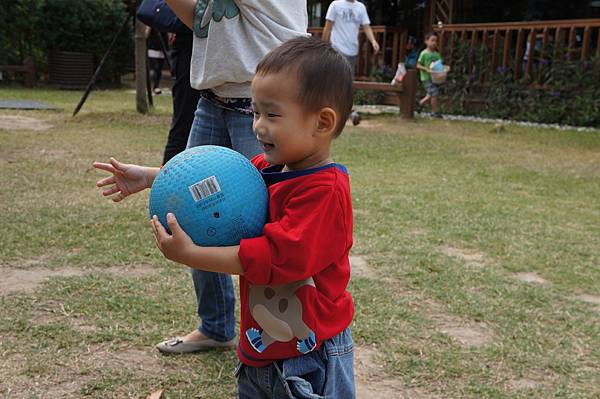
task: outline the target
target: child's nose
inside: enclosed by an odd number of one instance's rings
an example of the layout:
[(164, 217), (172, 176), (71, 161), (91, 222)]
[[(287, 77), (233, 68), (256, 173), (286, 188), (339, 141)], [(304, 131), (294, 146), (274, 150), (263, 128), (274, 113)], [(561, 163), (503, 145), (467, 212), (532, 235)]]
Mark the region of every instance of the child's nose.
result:
[(267, 132), (266, 128), (264, 127), (260, 121), (260, 119), (254, 121), (253, 128), (255, 134), (260, 140), (260, 138), (265, 136)]

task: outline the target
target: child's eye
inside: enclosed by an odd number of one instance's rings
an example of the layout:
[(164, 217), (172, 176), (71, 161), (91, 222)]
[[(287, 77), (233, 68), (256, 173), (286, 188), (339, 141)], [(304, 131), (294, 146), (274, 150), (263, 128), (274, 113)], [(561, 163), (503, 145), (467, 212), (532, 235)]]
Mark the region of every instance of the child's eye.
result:
[(269, 113), (267, 115), (269, 118), (273, 118), (281, 116), (276, 114), (270, 113)]

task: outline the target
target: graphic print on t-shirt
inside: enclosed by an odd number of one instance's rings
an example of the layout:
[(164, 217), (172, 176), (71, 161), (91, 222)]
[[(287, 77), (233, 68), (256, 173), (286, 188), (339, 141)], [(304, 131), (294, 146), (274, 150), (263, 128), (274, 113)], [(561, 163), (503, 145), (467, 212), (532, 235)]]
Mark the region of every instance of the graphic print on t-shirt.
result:
[[(209, 26), (211, 21), (220, 22), (224, 16), (228, 19), (230, 19), (240, 14), (240, 10), (233, 0), (214, 0), (210, 5), (210, 10), (208, 6), (208, 0), (198, 0), (195, 7), (195, 16), (193, 24), (194, 31), (197, 37), (202, 38), (207, 38)], [(203, 26), (202, 22), (204, 15), (207, 11), (211, 13), (211, 17)]]
[(245, 333), (248, 340), (253, 349), (261, 353), (274, 342), (288, 342), (295, 338), (298, 352), (305, 354), (315, 349), (317, 340), (314, 333), (304, 322), (302, 318), (302, 303), (296, 295), (297, 289), (307, 285), (315, 287), (312, 277), (308, 279), (293, 283), (274, 286), (249, 286), (249, 306), (252, 316), (263, 331), (250, 327)]
[(341, 11), (341, 17), (343, 21), (348, 22), (352, 22), (359, 23), (358, 19), (356, 18), (353, 10), (351, 9), (344, 9), (342, 10)]

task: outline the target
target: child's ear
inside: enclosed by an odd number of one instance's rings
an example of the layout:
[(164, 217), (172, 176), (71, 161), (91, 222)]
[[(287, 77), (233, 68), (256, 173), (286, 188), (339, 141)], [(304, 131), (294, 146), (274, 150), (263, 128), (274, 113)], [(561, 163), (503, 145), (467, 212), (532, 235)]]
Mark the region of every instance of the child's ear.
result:
[(317, 123), (317, 134), (322, 135), (334, 135), (338, 122), (338, 116), (334, 109), (330, 107), (325, 107), (320, 109)]

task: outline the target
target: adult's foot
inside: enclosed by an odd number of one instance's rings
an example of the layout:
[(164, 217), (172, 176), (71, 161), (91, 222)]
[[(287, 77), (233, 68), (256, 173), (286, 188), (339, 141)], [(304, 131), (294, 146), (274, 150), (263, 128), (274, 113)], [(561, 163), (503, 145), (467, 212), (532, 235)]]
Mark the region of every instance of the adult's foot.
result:
[(236, 341), (235, 339), (225, 342), (217, 341), (207, 337), (198, 330), (195, 330), (182, 337), (175, 337), (164, 341), (156, 345), (156, 347), (160, 352), (165, 353), (177, 354), (182, 353), (189, 353), (205, 351), (216, 349), (233, 349), (236, 345)]

